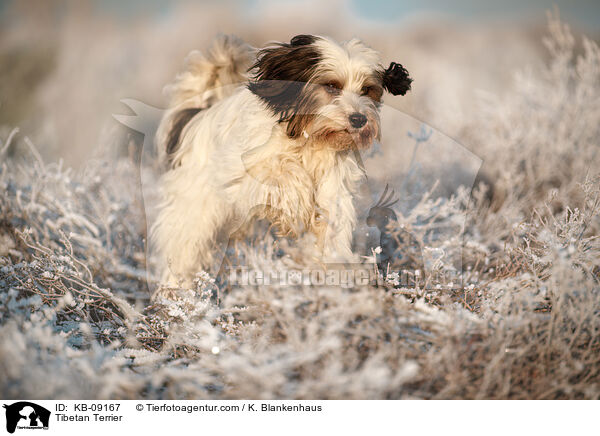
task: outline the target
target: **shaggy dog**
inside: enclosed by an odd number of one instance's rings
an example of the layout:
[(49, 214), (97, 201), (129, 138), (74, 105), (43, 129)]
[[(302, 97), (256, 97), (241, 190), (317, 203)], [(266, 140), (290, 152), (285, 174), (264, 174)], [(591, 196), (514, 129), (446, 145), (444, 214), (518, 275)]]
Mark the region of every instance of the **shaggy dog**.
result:
[(259, 218), (268, 220), (281, 235), (297, 238), (304, 234), (312, 234), (314, 251), (326, 262), (351, 259), (352, 231), (357, 218), (352, 199), (364, 174), (353, 151), (369, 147), (380, 135), (379, 111), (384, 90), (396, 95), (403, 95), (410, 89), (411, 81), (406, 70), (397, 62), (384, 69), (377, 52), (355, 38), (342, 44), (324, 36), (298, 35), (288, 43), (276, 43), (256, 51), (236, 38), (227, 36), (217, 38), (206, 58), (194, 51), (189, 57), (186, 71), (178, 75), (171, 89), (172, 101), (160, 124), (157, 136), (157, 148), (167, 168), (159, 183), (164, 199), (151, 235), (160, 257), (163, 284), (189, 283), (196, 272), (213, 266), (217, 234), (236, 231), (243, 223)]

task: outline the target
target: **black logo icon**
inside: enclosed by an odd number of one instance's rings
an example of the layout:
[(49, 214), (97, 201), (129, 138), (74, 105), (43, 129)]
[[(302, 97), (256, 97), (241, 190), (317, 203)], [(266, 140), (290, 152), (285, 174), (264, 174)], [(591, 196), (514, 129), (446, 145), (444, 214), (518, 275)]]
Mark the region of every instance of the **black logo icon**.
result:
[(6, 410), (6, 428), (9, 433), (14, 433), (16, 428), (23, 429), (48, 429), (51, 412), (43, 407), (31, 402), (21, 401), (23, 402), (17, 402), (11, 405), (2, 405)]

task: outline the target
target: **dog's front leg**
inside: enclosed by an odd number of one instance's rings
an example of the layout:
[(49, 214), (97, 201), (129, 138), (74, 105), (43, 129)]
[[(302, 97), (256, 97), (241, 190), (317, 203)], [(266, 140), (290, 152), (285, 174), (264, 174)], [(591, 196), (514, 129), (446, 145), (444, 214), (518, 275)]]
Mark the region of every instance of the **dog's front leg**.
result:
[(281, 155), (260, 161), (247, 168), (249, 178), (242, 189), (241, 202), (245, 199), (253, 203), (262, 205), (262, 212), (258, 214), (269, 220), (275, 227), (281, 235), (290, 236), (295, 238), (308, 229), (314, 220), (314, 184), (309, 175), (299, 163), (285, 155)]
[(317, 203), (320, 207), (321, 213), (317, 220), (317, 224), (313, 230), (317, 237), (319, 247), (322, 251), (322, 257), (324, 262), (347, 262), (353, 260), (352, 245), (352, 236), (356, 221), (356, 215), (351, 194), (346, 189), (342, 188), (335, 193), (326, 186), (323, 186), (317, 193)]

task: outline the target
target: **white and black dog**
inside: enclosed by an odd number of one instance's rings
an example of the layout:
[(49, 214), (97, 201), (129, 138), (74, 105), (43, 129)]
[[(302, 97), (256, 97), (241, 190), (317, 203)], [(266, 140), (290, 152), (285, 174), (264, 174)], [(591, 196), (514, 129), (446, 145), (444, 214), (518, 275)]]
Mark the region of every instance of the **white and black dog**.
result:
[(380, 135), (379, 110), (384, 89), (395, 95), (404, 95), (410, 88), (412, 80), (402, 65), (392, 62), (388, 68), (383, 67), (378, 53), (355, 38), (342, 44), (323, 36), (298, 35), (288, 43), (276, 43), (259, 50), (253, 49), (235, 37), (225, 36), (218, 38), (205, 57), (194, 51), (188, 58), (186, 71), (178, 75), (171, 89), (172, 101), (159, 126), (157, 141), (159, 152), (168, 168), (159, 182), (163, 198), (151, 237), (159, 253), (164, 284), (189, 283), (197, 271), (210, 268), (213, 259), (217, 234), (237, 228), (251, 216), (268, 219), (282, 235), (294, 237), (307, 233), (315, 236), (315, 251), (322, 253), (325, 261), (337, 261), (351, 258), (352, 233), (356, 220), (353, 197), (364, 174), (351, 150), (368, 148)]

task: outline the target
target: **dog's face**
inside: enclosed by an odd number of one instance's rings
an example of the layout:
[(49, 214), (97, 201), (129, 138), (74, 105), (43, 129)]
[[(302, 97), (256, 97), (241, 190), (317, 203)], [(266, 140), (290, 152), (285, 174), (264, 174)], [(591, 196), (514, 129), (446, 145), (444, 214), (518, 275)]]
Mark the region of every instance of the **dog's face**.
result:
[(382, 67), (378, 53), (355, 39), (343, 44), (339, 44), (327, 38), (308, 35), (295, 36), (289, 43), (282, 43), (259, 51), (257, 61), (252, 68), (254, 74), (248, 88), (258, 96), (278, 115), (281, 122), (287, 123), (287, 135), (293, 138), (301, 137), (312, 138), (313, 142), (337, 150), (344, 150), (354, 147), (367, 148), (380, 134), (379, 110), (384, 89), (395, 95), (403, 95), (409, 90), (412, 80), (400, 64), (392, 63), (386, 70)]

